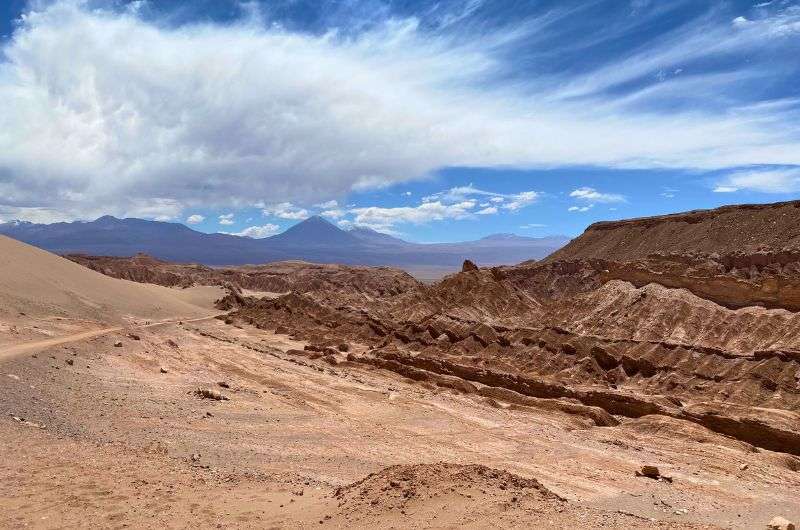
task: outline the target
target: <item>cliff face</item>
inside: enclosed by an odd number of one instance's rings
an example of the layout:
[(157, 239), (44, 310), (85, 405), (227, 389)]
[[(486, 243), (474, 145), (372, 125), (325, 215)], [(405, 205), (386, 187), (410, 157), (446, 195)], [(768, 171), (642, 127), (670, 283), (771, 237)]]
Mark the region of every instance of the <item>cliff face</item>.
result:
[(728, 206), (711, 210), (695, 211), (670, 215), (611, 222), (594, 223), (579, 237), (546, 258), (547, 262), (566, 260), (597, 258), (619, 261), (647, 258), (651, 254), (664, 252), (681, 253), (729, 254), (738, 252), (753, 253), (759, 250), (777, 251), (783, 249), (800, 249), (800, 200), (763, 205)]

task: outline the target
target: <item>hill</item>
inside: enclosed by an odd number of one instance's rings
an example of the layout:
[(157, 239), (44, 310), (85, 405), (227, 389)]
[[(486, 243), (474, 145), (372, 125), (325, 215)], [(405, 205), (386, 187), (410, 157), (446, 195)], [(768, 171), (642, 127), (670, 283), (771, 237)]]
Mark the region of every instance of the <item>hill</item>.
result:
[(742, 251), (751, 252), (758, 250), (800, 249), (800, 200), (770, 204), (725, 206), (716, 209), (692, 211), (668, 215), (610, 222), (601, 222), (590, 225), (582, 235), (548, 257), (547, 262), (570, 259), (595, 258), (621, 261), (642, 258), (659, 253), (717, 253), (724, 254)]
[[(107, 322), (120, 322), (130, 318), (151, 319), (203, 317), (213, 311), (209, 303), (197, 302), (198, 291), (170, 289), (155, 285), (149, 285), (111, 278), (50, 253), (0, 235), (0, 304), (2, 313), (66, 317)], [(219, 291), (213, 288), (202, 288), (199, 299), (205, 294), (206, 302), (211, 302)]]

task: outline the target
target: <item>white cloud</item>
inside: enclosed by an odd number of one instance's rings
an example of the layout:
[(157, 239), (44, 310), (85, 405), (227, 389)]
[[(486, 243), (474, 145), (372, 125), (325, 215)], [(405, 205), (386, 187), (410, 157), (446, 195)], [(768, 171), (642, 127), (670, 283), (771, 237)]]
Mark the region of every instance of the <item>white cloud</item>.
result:
[(476, 214), (481, 215), (497, 214), (498, 210), (496, 207), (486, 207), (476, 212)]
[(338, 201), (334, 200), (329, 200), (329, 201), (321, 203), (315, 205), (316, 208), (325, 209), (333, 209), (338, 207)]
[(409, 197), (413, 194), (409, 191), (405, 191), (407, 192), (404, 192), (400, 195), (407, 197)]
[(268, 224), (261, 226), (251, 226), (246, 228), (240, 232), (229, 234), (232, 235), (242, 236), (257, 239), (265, 238), (276, 234), (280, 232), (280, 227), (277, 225), (268, 223)]
[(220, 225), (224, 225), (229, 226), (234, 224), (234, 216), (233, 212), (228, 214), (218, 215), (218, 221)]
[(201, 215), (197, 214), (193, 214), (188, 217), (187, 216), (186, 223), (191, 224), (197, 224), (202, 223), (205, 219), (205, 217)]
[(538, 223), (527, 223), (529, 224), (520, 225), (520, 229), (526, 229), (543, 228), (548, 226), (549, 225)]
[(589, 187), (582, 187), (572, 191), (568, 196), (581, 200), (595, 202), (606, 203), (623, 202), (626, 200), (624, 196), (619, 194), (607, 193), (598, 192), (596, 189)]
[(741, 190), (747, 190), (765, 193), (791, 193), (800, 192), (800, 168), (769, 168), (738, 171), (729, 175), (717, 184), (713, 191), (719, 193), (729, 193)]
[(502, 205), (502, 208), (515, 211), (525, 207), (537, 201), (541, 194), (535, 191), (527, 191), (508, 196), (509, 202)]
[(515, 211), (527, 206), (535, 202), (541, 197), (541, 193), (534, 191), (525, 191), (513, 194), (505, 194), (478, 189), (471, 184), (466, 186), (454, 187), (442, 192), (427, 196), (422, 199), (423, 203), (428, 202), (441, 201), (445, 203), (450, 203), (459, 202), (467, 200), (474, 200), (474, 197), (488, 197), (489, 201), (498, 205), (507, 210)]
[[(699, 60), (756, 50), (764, 57), (783, 46), (800, 31), (800, 13), (791, 9), (736, 25), (703, 19), (668, 33), (651, 46), (580, 74), (543, 75), (505, 85), (501, 81), (510, 42), (540, 35), (540, 20), (463, 39), (423, 31), (418, 20), (393, 18), (359, 33), (300, 33), (252, 19), (224, 24), (171, 25), (169, 20), (144, 20), (137, 9), (96, 8), (97, 3), (77, 0), (36, 1), (0, 49), (0, 200), (6, 208), (44, 208), (64, 217), (87, 216), (100, 205), (107, 213), (125, 213), (133, 202), (163, 198), (187, 208), (249, 204), (258, 196), (307, 204), (364, 187), (376, 187), (419, 178), (442, 166), (550, 167), (569, 164), (649, 168), (680, 167), (717, 169), (759, 164), (800, 164), (797, 104), (782, 109), (753, 105), (730, 93), (741, 81), (792, 75), (797, 63), (786, 54), (768, 62), (743, 62), (725, 75), (680, 75), (657, 85), (639, 81)], [(608, 96), (613, 87), (641, 87), (622, 95)], [(675, 98), (689, 99), (692, 104), (660, 109)]]
[(296, 206), (288, 202), (281, 203), (262, 207), (262, 214), (266, 216), (272, 216), (284, 219), (295, 220), (300, 220), (308, 218), (310, 215), (307, 210)]
[(576, 206), (572, 206), (568, 208), (569, 213), (570, 212), (584, 212), (588, 211), (594, 207), (593, 203), (588, 205), (582, 207)]
[(461, 202), (452, 204), (445, 204), (440, 201), (425, 202), (415, 207), (397, 207), (391, 208), (375, 207), (355, 208), (350, 211), (355, 215), (353, 225), (362, 226), (377, 230), (386, 231), (396, 224), (404, 223), (421, 224), (433, 221), (439, 221), (447, 219), (464, 219), (471, 216), (476, 205), (476, 200), (466, 200)]
[(342, 209), (334, 208), (336, 209), (325, 210), (319, 213), (321, 216), (328, 217), (334, 219), (339, 219), (347, 215), (346, 211)]

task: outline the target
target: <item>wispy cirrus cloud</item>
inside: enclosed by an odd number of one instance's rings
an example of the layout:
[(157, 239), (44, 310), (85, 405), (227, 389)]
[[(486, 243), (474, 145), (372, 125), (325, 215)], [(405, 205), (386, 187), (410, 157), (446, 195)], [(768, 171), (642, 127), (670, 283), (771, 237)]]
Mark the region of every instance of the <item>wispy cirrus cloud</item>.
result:
[[(544, 12), (528, 12), (492, 26), (475, 14), (497, 6), (481, 3), (444, 12), (428, 9), (401, 16), (386, 8), (362, 23), (366, 10), (315, 31), (292, 29), (253, 7), (238, 21), (175, 24), (151, 11), (121, 8), (109, 1), (56, 0), (32, 5), (3, 45), (0, 67), (0, 206), (22, 213), (48, 211), (55, 217), (85, 217), (99, 209), (118, 214), (135, 210), (135, 203), (162, 199), (174, 204), (149, 215), (162, 218), (212, 205), (227, 208), (265, 201), (313, 204), (366, 187), (379, 187), (422, 177), (445, 166), (557, 167), (577, 164), (610, 167), (720, 169), (753, 165), (800, 165), (800, 104), (783, 94), (763, 95), (764, 81), (788, 83), (800, 73), (800, 8), (787, 2), (735, 12), (722, 3), (614, 55), (599, 57), (590, 64), (579, 60), (594, 43), (618, 39), (691, 1), (637, 3), (636, 16), (600, 24), (591, 31), (572, 23), (574, 13), (585, 13), (593, 5), (578, 2)], [(303, 207), (268, 213), (281, 219), (301, 219)], [(527, 78), (513, 67), (518, 56), (525, 55)], [(527, 199), (504, 198), (507, 211)]]

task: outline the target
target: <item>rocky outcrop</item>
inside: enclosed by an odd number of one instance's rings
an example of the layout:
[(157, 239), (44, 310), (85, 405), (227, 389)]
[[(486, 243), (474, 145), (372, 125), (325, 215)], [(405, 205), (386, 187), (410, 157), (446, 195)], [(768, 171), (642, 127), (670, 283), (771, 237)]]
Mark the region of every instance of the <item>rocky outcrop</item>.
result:
[(388, 298), (421, 290), (424, 286), (408, 274), (400, 270), (387, 267), (362, 267), (326, 264), (317, 264), (298, 261), (275, 262), (262, 265), (221, 268), (213, 268), (195, 264), (181, 264), (162, 261), (143, 254), (132, 257), (98, 257), (82, 255), (69, 255), (64, 257), (109, 276), (144, 283), (153, 283), (170, 287), (200, 285), (220, 286), (259, 292), (280, 294), (291, 292), (308, 294), (323, 301), (342, 302), (366, 306), (378, 299)]
[(711, 210), (701, 210), (669, 215), (619, 221), (594, 223), (582, 235), (546, 258), (546, 262), (597, 258), (615, 261), (627, 261), (646, 258), (651, 254), (664, 252), (685, 253), (697, 252), (726, 254), (740, 251), (754, 253), (760, 250), (800, 249), (800, 200), (772, 204), (727, 206)]

